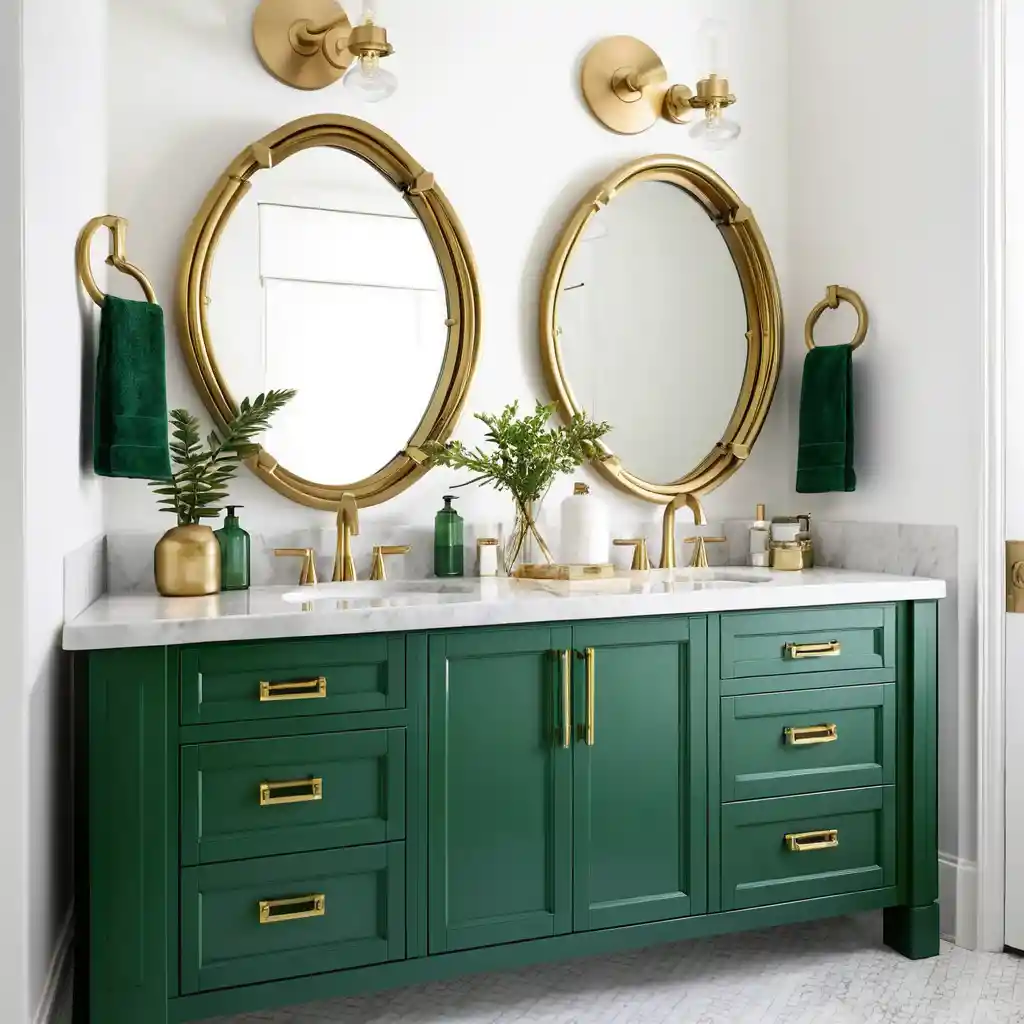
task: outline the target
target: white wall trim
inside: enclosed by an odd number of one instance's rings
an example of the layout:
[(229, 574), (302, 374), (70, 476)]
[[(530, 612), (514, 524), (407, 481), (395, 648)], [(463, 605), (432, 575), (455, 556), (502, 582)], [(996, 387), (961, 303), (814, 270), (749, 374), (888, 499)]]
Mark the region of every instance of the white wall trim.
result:
[(71, 954), (73, 949), (75, 928), (74, 908), (73, 904), (69, 909), (61, 928), (48, 971), (40, 1002), (33, 1020), (33, 1024), (55, 1024), (57, 1012), (62, 1009), (72, 977), (73, 958)]
[(984, 286), (985, 290), (983, 459), (981, 478), (977, 672), (978, 688), (978, 773), (977, 818), (978, 845), (976, 915), (969, 918), (967, 906), (958, 906), (957, 940), (976, 921), (978, 947), (984, 950), (1002, 950), (1004, 943), (1005, 855), (1004, 847), (1005, 781), (1005, 592), (1004, 568), (1006, 467), (1005, 462), (1006, 427), (1005, 418), (1006, 327), (1005, 290), (1006, 232), (1005, 161), (1005, 74), (1006, 0), (984, 0), (983, 50), (984, 96), (984, 215), (985, 223)]
[(976, 924), (977, 920), (977, 867), (975, 863), (940, 851), (939, 858), (939, 886), (941, 915), (940, 924), (942, 937), (964, 948), (977, 948)]

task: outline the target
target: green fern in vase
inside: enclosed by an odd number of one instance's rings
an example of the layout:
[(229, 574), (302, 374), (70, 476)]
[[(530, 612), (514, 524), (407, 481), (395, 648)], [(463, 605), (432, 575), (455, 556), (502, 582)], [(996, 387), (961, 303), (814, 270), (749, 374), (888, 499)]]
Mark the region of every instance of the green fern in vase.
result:
[(253, 400), (243, 399), (237, 414), (222, 432), (212, 431), (202, 445), (200, 420), (185, 409), (173, 409), (169, 415), (171, 430), (170, 451), (175, 470), (171, 481), (150, 480), (149, 485), (158, 497), (161, 510), (176, 515), (179, 526), (196, 525), (203, 519), (218, 518), (222, 511), (222, 503), (229, 493), (228, 487), (244, 460), (257, 454), (260, 448), (254, 441), (267, 428), (272, 417), (295, 397), (295, 390), (271, 390)]

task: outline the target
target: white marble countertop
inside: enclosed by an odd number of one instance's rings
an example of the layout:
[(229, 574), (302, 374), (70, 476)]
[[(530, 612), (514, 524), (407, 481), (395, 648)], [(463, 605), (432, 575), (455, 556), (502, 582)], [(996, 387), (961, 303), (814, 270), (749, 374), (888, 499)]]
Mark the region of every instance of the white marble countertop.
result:
[(155, 595), (104, 596), (63, 628), (63, 645), (66, 650), (93, 650), (263, 639), (432, 630), (523, 623), (603, 619), (935, 599), (946, 596), (944, 581), (833, 569), (816, 569), (793, 574), (738, 567), (704, 570), (622, 572), (613, 580), (578, 583), (554, 583), (500, 579), (473, 579), (325, 584), (314, 587), (268, 587), (201, 598), (166, 599)]

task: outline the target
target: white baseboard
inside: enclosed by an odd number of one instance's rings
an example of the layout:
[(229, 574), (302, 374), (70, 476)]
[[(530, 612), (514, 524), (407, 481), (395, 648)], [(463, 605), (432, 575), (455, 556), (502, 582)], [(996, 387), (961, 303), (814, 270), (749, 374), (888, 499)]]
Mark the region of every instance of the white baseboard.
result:
[(56, 1014), (64, 1007), (72, 977), (73, 958), (72, 953), (75, 927), (74, 910), (73, 905), (69, 910), (61, 928), (49, 968), (43, 991), (37, 1011), (33, 1019), (33, 1024), (56, 1024)]
[(939, 853), (940, 928), (943, 938), (964, 948), (977, 949), (977, 868), (975, 863), (949, 854)]

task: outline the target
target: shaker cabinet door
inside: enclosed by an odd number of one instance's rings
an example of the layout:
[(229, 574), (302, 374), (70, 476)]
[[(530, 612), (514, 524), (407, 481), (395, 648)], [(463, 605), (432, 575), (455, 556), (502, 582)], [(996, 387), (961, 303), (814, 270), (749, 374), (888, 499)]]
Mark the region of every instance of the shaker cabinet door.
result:
[(564, 744), (569, 721), (565, 718), (571, 634), (569, 626), (472, 630), (429, 638), (429, 952), (437, 953), (552, 936), (572, 931), (572, 858), (571, 851), (572, 749)]

